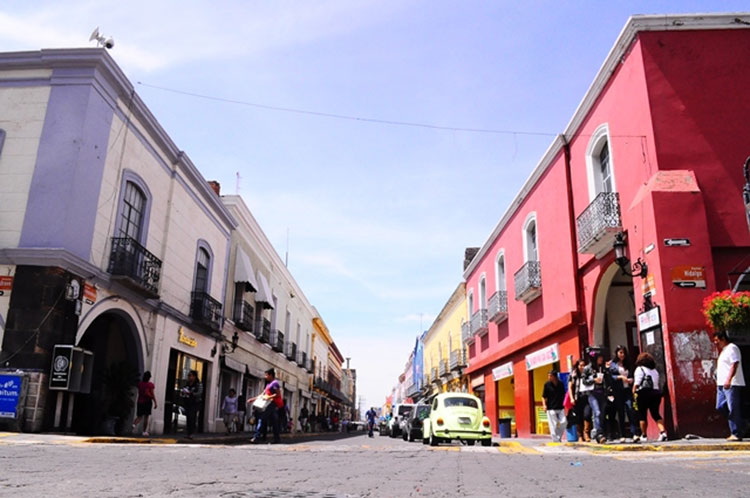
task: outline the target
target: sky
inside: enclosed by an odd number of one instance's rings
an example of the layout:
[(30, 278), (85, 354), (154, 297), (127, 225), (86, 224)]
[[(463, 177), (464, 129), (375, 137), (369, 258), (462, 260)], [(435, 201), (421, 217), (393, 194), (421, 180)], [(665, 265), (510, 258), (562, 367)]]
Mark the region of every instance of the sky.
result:
[[(405, 365), (417, 335), (428, 328), (462, 278), (463, 249), (482, 245), (557, 133), (563, 131), (630, 15), (750, 10), (740, 1), (493, 1), (404, 0), (234, 1), (33, 1), (0, 2), (0, 47), (5, 51), (94, 46), (88, 37), (95, 26), (116, 41), (111, 53), (173, 141), (184, 150), (207, 179), (220, 181), (224, 193), (241, 194), (281, 256), (289, 249), (289, 269), (328, 326), (340, 350), (358, 371), (358, 391), (365, 405), (382, 405)], [(269, 109), (248, 104), (386, 121), (418, 123), (452, 129), (388, 124)], [(455, 128), (507, 131), (512, 133), (466, 132)]]

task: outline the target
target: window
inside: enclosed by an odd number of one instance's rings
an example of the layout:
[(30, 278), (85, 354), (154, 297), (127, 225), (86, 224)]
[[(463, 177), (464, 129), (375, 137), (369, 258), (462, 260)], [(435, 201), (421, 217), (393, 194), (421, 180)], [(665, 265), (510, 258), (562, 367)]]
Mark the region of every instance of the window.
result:
[(487, 309), (486, 294), (486, 277), (483, 275), (480, 280), (479, 287), (479, 299), (480, 299), (479, 303), (480, 309)]
[(474, 399), (461, 397), (446, 397), (444, 400), (444, 405), (446, 408), (453, 407), (461, 407), (478, 408), (478, 404)]
[(474, 306), (473, 307), (474, 303), (473, 291), (470, 291), (468, 297), (468, 313), (470, 317), (473, 312)]
[(496, 291), (506, 291), (506, 279), (504, 257), (504, 251), (499, 251), (496, 261)]
[(536, 218), (535, 213), (531, 213), (527, 218), (523, 231), (523, 239), (525, 262), (532, 261), (539, 261), (538, 252), (538, 238)]
[(127, 182), (123, 199), (123, 203), (119, 228), (119, 237), (128, 237), (133, 239), (139, 241), (141, 237), (145, 205), (145, 196), (139, 188), (132, 182)]
[(4, 144), (6, 134), (5, 130), (1, 129), (0, 130), (0, 157), (2, 154), (2, 152)]
[(209, 271), (211, 258), (207, 250), (203, 248), (199, 248), (198, 252), (196, 272), (194, 288), (194, 292), (207, 292), (208, 288)]
[(593, 133), (588, 145), (586, 153), (587, 173), (589, 188), (589, 193), (590, 201), (594, 200), (598, 194), (605, 193), (616, 192), (614, 172), (608, 126), (606, 123), (599, 126)]

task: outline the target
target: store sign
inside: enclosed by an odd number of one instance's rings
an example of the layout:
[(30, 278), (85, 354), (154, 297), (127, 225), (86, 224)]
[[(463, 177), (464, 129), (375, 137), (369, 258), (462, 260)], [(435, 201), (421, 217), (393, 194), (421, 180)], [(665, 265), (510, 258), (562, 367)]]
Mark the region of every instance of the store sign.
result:
[(513, 376), (513, 361), (506, 363), (497, 367), (492, 370), (493, 380), (498, 381), (505, 378)]
[(527, 370), (532, 370), (542, 366), (554, 363), (559, 361), (559, 346), (557, 343), (537, 351), (526, 356), (526, 366)]
[(179, 327), (178, 332), (179, 333), (178, 340), (179, 342), (184, 344), (190, 347), (197, 347), (197, 341), (196, 339), (191, 337), (184, 334), (183, 327)]
[(21, 392), (22, 380), (21, 376), (13, 375), (0, 375), (0, 418), (17, 418), (17, 411)]
[(682, 265), (672, 268), (671, 273), (671, 277), (672, 281), (676, 286), (686, 288), (706, 288), (706, 279), (704, 267), (688, 265)]
[(12, 288), (13, 282), (13, 276), (0, 276), (0, 296), (7, 295), (9, 294)]
[(646, 278), (642, 279), (642, 293), (644, 297), (648, 296), (653, 297), (656, 295), (656, 289), (655, 282), (653, 274), (649, 274)]
[(97, 298), (97, 290), (94, 285), (89, 283), (85, 283), (83, 297), (86, 304), (92, 305), (96, 302)]
[(54, 348), (51, 374), (50, 379), (50, 389), (61, 390), (66, 390), (69, 388), (73, 351), (73, 347), (66, 345), (56, 345)]
[(660, 326), (661, 324), (660, 319), (660, 315), (659, 306), (657, 306), (645, 312), (639, 314), (638, 317), (639, 330), (643, 331)]

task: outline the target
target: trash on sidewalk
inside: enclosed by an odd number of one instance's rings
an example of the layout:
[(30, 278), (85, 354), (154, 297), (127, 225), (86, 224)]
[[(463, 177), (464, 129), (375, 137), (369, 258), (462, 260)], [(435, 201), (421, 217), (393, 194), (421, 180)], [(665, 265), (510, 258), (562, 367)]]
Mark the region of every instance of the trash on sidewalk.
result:
[(577, 467), (582, 466), (582, 462), (578, 461), (576, 462), (571, 462), (570, 464), (571, 466), (575, 466)]
[(683, 438), (683, 439), (688, 440), (692, 440), (701, 439), (701, 436), (696, 435), (692, 434), (686, 434)]

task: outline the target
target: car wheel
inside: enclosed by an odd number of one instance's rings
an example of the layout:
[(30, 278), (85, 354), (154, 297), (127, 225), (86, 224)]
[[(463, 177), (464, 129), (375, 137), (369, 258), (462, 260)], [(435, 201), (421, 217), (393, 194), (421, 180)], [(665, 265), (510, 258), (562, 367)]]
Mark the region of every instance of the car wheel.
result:
[(407, 441), (407, 435), (405, 431), (403, 432), (402, 433), (402, 437), (403, 441)]
[(432, 433), (430, 433), (429, 442), (430, 446), (438, 446), (439, 442), (439, 439)]
[(407, 438), (408, 442), (414, 442), (415, 439), (412, 432), (410, 430)]
[(429, 439), (428, 437), (424, 437), (422, 438), (422, 442), (424, 445), (428, 445), (429, 443)]
[(466, 444), (469, 446), (474, 446), (475, 442), (475, 440), (466, 440)]
[(481, 441), (482, 446), (487, 447), (491, 446), (492, 442), (491, 438), (486, 438)]

